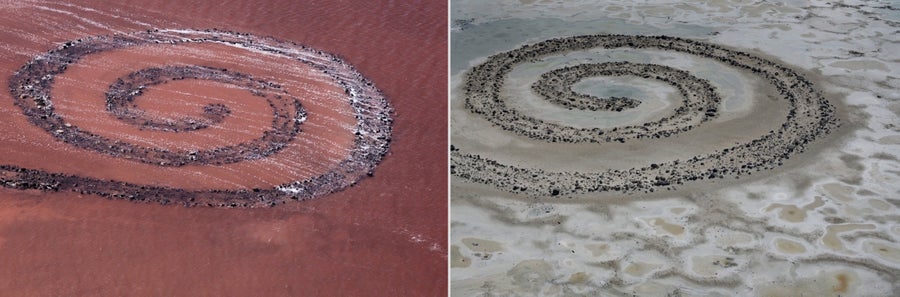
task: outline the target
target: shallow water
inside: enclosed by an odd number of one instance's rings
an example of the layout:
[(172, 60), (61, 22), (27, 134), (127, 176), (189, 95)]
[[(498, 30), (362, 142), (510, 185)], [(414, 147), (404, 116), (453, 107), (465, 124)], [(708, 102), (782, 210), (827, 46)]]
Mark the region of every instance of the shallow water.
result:
[[(446, 270), (433, 268), (446, 265), (446, 125), (436, 120), (446, 116), (446, 55), (446, 23), (446, 4), (438, 2), (409, 3), (400, 1), (330, 2), (307, 4), (295, 1), (234, 1), (199, 3), (161, 1), (17, 1), (0, 3), (0, 68), (7, 77), (31, 59), (70, 40), (120, 32), (133, 32), (156, 28), (217, 28), (293, 41), (340, 56), (382, 90), (396, 111), (391, 152), (368, 178), (343, 191), (314, 200), (261, 209), (189, 208), (108, 200), (89, 195), (0, 189), (0, 289), (22, 295), (80, 295), (103, 296), (144, 295), (263, 295), (267, 296), (404, 294), (433, 295), (446, 292)], [(27, 121), (6, 91), (0, 94), (0, 163), (70, 174), (156, 185), (203, 189), (235, 189), (271, 186), (333, 168), (335, 158), (343, 156), (352, 134), (353, 114), (342, 105), (312, 99), (344, 95), (341, 89), (318, 85), (307, 69), (241, 50), (201, 46), (195, 49), (148, 46), (129, 54), (121, 51), (87, 60), (61, 75), (54, 90), (59, 112), (71, 118), (73, 123), (114, 139), (154, 146), (196, 149), (257, 137), (271, 122), (271, 108), (257, 97), (213, 83), (178, 82), (151, 89), (137, 104), (158, 115), (198, 114), (205, 103), (222, 102), (235, 112), (221, 124), (196, 134), (138, 130), (115, 121), (105, 112), (103, 94), (114, 78), (154, 63), (200, 63), (238, 69), (289, 85), (311, 111), (304, 132), (291, 147), (269, 158), (226, 166), (162, 167), (109, 157), (67, 145)]]

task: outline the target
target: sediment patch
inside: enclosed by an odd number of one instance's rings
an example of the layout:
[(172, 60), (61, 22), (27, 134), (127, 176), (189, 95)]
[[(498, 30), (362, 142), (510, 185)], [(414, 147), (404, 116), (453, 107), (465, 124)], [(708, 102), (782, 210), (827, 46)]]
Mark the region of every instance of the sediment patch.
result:
[(325, 74), (329, 82), (343, 88), (346, 98), (342, 101), (351, 107), (357, 120), (351, 131), (355, 139), (346, 157), (337, 166), (310, 178), (273, 186), (267, 189), (228, 190), (224, 189), (192, 190), (108, 180), (51, 172), (0, 163), (0, 185), (10, 188), (50, 191), (72, 191), (111, 198), (191, 205), (242, 207), (273, 205), (290, 200), (305, 200), (331, 193), (352, 185), (371, 172), (388, 151), (391, 140), (392, 110), (387, 100), (373, 84), (337, 56), (298, 44), (273, 38), (220, 30), (149, 30), (141, 32), (93, 37), (68, 42), (30, 61), (9, 78), (9, 89), (15, 103), (31, 123), (45, 130), (55, 138), (69, 145), (103, 154), (158, 166), (172, 167), (220, 165), (265, 158), (278, 152), (302, 132), (302, 126), (308, 115), (301, 102), (317, 98), (299, 98), (285, 91), (278, 82), (259, 78), (241, 72), (201, 65), (172, 65), (140, 69), (111, 83), (105, 97), (107, 110), (118, 120), (141, 129), (156, 130), (174, 133), (186, 133), (207, 128), (227, 120), (232, 110), (222, 104), (204, 105), (202, 117), (160, 118), (142, 111), (134, 102), (147, 88), (177, 80), (204, 80), (227, 84), (246, 90), (254, 96), (266, 101), (273, 111), (271, 126), (261, 137), (246, 142), (203, 150), (175, 150), (144, 146), (117, 139), (111, 139), (73, 125), (55, 111), (52, 90), (55, 77), (87, 55), (133, 47), (161, 44), (172, 45), (196, 43), (214, 43), (247, 50), (248, 54), (260, 54), (280, 56), (305, 65)]

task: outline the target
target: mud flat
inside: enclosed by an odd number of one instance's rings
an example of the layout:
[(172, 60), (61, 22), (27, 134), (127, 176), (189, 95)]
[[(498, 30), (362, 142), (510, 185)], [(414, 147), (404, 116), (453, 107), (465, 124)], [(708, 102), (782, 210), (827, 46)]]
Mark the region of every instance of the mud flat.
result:
[[(900, 268), (896, 261), (900, 231), (897, 227), (898, 188), (897, 93), (896, 55), (881, 51), (898, 41), (888, 33), (896, 31), (895, 10), (868, 3), (739, 3), (720, 1), (700, 3), (617, 3), (528, 1), (495, 3), (454, 0), (451, 64), (451, 140), (455, 173), (451, 179), (451, 291), (454, 296), (503, 295), (536, 296), (897, 296)], [(628, 137), (672, 128), (666, 124), (643, 130), (643, 125), (669, 118), (692, 97), (665, 81), (628, 71), (635, 65), (659, 65), (682, 71), (710, 85), (719, 99), (718, 109), (704, 121), (705, 111), (689, 117), (691, 129), (663, 137)], [(669, 49), (666, 45), (682, 42), (708, 48), (695, 53)], [(673, 170), (682, 182), (655, 186), (656, 177), (669, 178)], [(755, 145), (760, 146), (723, 160), (715, 156)], [(669, 167), (677, 160), (690, 174), (679, 175), (680, 167)], [(789, 145), (798, 139), (804, 144), (791, 151)], [(488, 251), (472, 242), (491, 242)], [(711, 57), (726, 52), (725, 59)]]

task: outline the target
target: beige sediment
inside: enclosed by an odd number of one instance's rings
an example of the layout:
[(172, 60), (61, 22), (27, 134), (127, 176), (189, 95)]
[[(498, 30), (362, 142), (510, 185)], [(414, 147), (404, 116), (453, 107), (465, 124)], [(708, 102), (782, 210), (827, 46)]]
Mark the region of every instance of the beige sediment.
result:
[(656, 227), (657, 229), (674, 236), (679, 237), (683, 235), (685, 231), (685, 227), (680, 225), (669, 223), (663, 219), (659, 218), (655, 219), (652, 219), (647, 222)]
[(605, 255), (609, 252), (609, 248), (610, 248), (608, 244), (588, 244), (584, 246), (591, 252), (591, 253), (593, 257), (600, 257)]
[(455, 245), (451, 245), (450, 256), (450, 264), (451, 268), (465, 268), (471, 266), (471, 258), (462, 255), (459, 246)]
[(629, 264), (622, 271), (630, 275), (639, 277), (644, 276), (650, 272), (659, 268), (663, 265), (652, 263), (634, 262)]
[(877, 255), (881, 258), (889, 261), (897, 265), (900, 265), (900, 247), (896, 246), (896, 244), (892, 244), (885, 242), (871, 240), (866, 242), (862, 245), (866, 251), (871, 254)]
[(778, 251), (789, 254), (801, 254), (806, 252), (806, 249), (803, 244), (795, 241), (781, 238), (774, 239), (775, 246)]
[(463, 238), (461, 240), (469, 250), (476, 252), (491, 253), (503, 251), (503, 245), (499, 242), (484, 239), (472, 238)]
[(767, 207), (766, 210), (767, 212), (771, 211), (775, 209), (780, 209), (778, 213), (779, 217), (783, 220), (794, 223), (806, 221), (805, 220), (807, 216), (806, 209), (800, 208), (794, 205), (786, 204), (782, 204), (776, 203)]
[(839, 234), (859, 230), (871, 230), (876, 228), (876, 226), (872, 224), (861, 224), (853, 223), (851, 224), (845, 224), (831, 225), (826, 228), (826, 232), (822, 238), (822, 242), (830, 249), (838, 251), (845, 251), (844, 243)]

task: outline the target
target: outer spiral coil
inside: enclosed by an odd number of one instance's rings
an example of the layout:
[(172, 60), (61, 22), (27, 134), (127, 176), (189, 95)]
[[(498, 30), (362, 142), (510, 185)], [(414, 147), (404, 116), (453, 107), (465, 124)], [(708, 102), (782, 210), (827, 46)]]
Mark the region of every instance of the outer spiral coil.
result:
[(0, 165), (0, 185), (11, 188), (62, 191), (67, 190), (113, 198), (191, 205), (230, 206), (251, 206), (274, 205), (289, 200), (301, 200), (315, 198), (350, 186), (371, 172), (387, 152), (391, 140), (392, 110), (387, 100), (376, 87), (350, 65), (333, 55), (301, 45), (268, 37), (217, 30), (149, 30), (142, 32), (94, 37), (69, 42), (30, 61), (9, 78), (9, 89), (13, 99), (32, 123), (42, 128), (59, 140), (76, 147), (159, 166), (218, 165), (265, 158), (276, 153), (303, 131), (301, 127), (308, 115), (301, 102), (316, 98), (297, 98), (283, 90), (278, 83), (257, 78), (243, 73), (199, 65), (178, 65), (141, 69), (111, 83), (106, 95), (107, 110), (119, 120), (139, 128), (175, 132), (187, 132), (203, 129), (226, 120), (231, 111), (226, 105), (214, 104), (205, 106), (201, 117), (172, 120), (159, 120), (145, 114), (132, 102), (145, 89), (168, 81), (186, 79), (215, 81), (246, 89), (253, 95), (266, 101), (275, 110), (271, 128), (256, 140), (207, 150), (168, 150), (155, 147), (146, 147), (101, 136), (71, 124), (55, 111), (52, 90), (55, 77), (87, 55), (139, 46), (213, 43), (245, 50), (250, 53), (279, 56), (310, 67), (324, 74), (346, 94), (345, 101), (353, 110), (357, 121), (352, 131), (354, 139), (348, 155), (336, 167), (313, 177), (275, 186), (269, 189), (229, 190), (189, 190), (160, 186), (153, 186), (56, 173), (10, 165)]
[(584, 77), (600, 75), (631, 75), (660, 80), (674, 85), (685, 99), (672, 116), (656, 122), (604, 129), (575, 127), (531, 117), (509, 106), (501, 92), (505, 79), (516, 65), (558, 54), (580, 50), (629, 48), (671, 51), (713, 59), (735, 67), (748, 70), (772, 84), (791, 108), (781, 127), (750, 141), (696, 156), (687, 160), (677, 160), (622, 170), (613, 169), (595, 172), (567, 171), (550, 171), (507, 164), (451, 146), (451, 174), (473, 182), (488, 184), (509, 192), (538, 196), (550, 196), (604, 192), (626, 192), (649, 191), (655, 188), (667, 188), (689, 181), (715, 178), (774, 168), (790, 157), (804, 151), (811, 142), (839, 126), (834, 106), (815, 89), (812, 83), (797, 72), (778, 63), (743, 52), (724, 48), (713, 44), (686, 39), (664, 36), (589, 35), (547, 40), (491, 56), (468, 72), (464, 82), (465, 105), (468, 110), (481, 116), (503, 130), (539, 141), (554, 143), (596, 143), (601, 151), (604, 143), (633, 141), (643, 138), (664, 138), (688, 131), (716, 116), (721, 99), (708, 83), (685, 72), (660, 65), (621, 62), (576, 65), (547, 72), (531, 89), (557, 105), (577, 109), (619, 111), (638, 104), (628, 98), (610, 98), (599, 100), (571, 92), (571, 84)]

